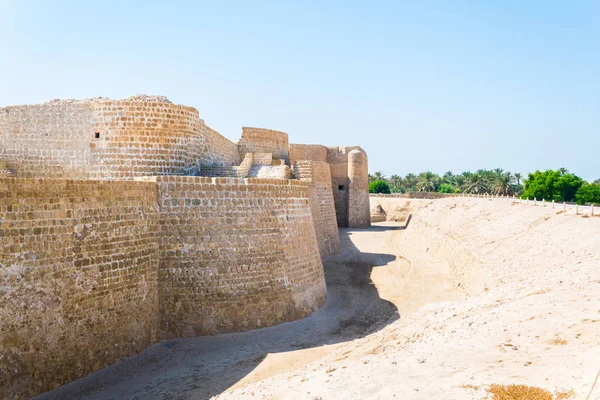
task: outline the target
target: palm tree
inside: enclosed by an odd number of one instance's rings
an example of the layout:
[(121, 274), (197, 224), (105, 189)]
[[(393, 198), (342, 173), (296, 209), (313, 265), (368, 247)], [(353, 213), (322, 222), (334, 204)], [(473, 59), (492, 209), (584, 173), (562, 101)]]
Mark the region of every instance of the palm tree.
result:
[(482, 174), (478, 172), (479, 173), (475, 173), (467, 172), (463, 173), (464, 181), (462, 188), (463, 193), (479, 194), (487, 191), (487, 185), (486, 180)]
[(419, 174), (417, 186), (418, 191), (423, 191), (432, 192), (436, 191), (438, 185), (440, 181), (440, 177), (436, 174), (430, 171)]
[(453, 183), (452, 183), (455, 188), (460, 188), (463, 186), (465, 178), (463, 178), (465, 177), (461, 174), (457, 175), (454, 175), (453, 178)]
[(389, 179), (389, 183), (391, 187), (392, 191), (392, 192), (397, 193), (402, 191), (402, 179), (403, 178), (398, 175), (394, 174)]
[(418, 179), (416, 175), (412, 173), (408, 173), (405, 177), (404, 179), (404, 183), (405, 191), (409, 192), (414, 191), (418, 188), (416, 188), (418, 180)]
[(448, 172), (445, 172), (442, 178), (442, 182), (445, 183), (453, 185), (454, 183), (454, 176), (452, 172), (450, 171), (446, 171)]
[(376, 171), (373, 176), (375, 180), (385, 180), (385, 174), (381, 171)]
[(520, 173), (516, 173), (513, 175), (515, 180), (516, 180), (517, 185), (520, 186), (522, 177), (522, 174)]
[(494, 194), (499, 195), (509, 195), (512, 191), (512, 177), (510, 172), (501, 172), (499, 173), (495, 173), (490, 183), (490, 188)]

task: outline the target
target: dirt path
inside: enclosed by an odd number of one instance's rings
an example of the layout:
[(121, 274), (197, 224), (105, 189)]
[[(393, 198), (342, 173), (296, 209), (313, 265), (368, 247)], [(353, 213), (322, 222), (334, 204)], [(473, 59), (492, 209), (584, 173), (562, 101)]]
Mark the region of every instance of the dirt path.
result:
[(38, 397), (40, 399), (109, 399), (138, 398), (203, 399), (212, 397), (227, 398), (227, 389), (235, 389), (286, 372), (294, 371), (309, 363), (319, 359), (355, 339), (364, 337), (379, 330), (425, 303), (459, 299), (462, 295), (453, 281), (447, 264), (432, 259), (425, 253), (419, 253), (407, 247), (404, 241), (405, 231), (397, 224), (383, 223), (366, 230), (340, 229), (341, 253), (327, 259), (324, 265), (328, 291), (328, 300), (322, 308), (305, 319), (255, 331), (206, 337), (172, 340), (158, 343), (139, 355), (123, 361), (89, 376)]

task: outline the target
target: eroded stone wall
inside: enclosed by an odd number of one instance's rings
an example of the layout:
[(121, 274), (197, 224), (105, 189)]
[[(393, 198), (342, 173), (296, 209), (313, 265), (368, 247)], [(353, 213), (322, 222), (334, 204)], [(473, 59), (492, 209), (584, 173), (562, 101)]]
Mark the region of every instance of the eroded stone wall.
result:
[(297, 178), (310, 183), (311, 205), (314, 227), (320, 254), (322, 258), (339, 253), (340, 249), (339, 235), (338, 230), (334, 203), (331, 185), (331, 178), (329, 165), (324, 162), (304, 160), (294, 162), (294, 172)]
[(7, 167), (15, 170), (20, 177), (42, 177), (82, 179), (124, 179), (141, 176), (166, 175), (192, 175), (198, 172), (201, 165), (212, 165), (227, 166), (238, 165), (240, 161), (237, 145), (210, 128), (200, 119), (196, 109), (163, 101), (156, 101), (94, 99), (81, 101), (55, 101), (38, 105), (0, 108), (0, 158), (6, 159)]
[(237, 144), (226, 138), (213, 129), (209, 127), (201, 119), (200, 132), (201, 135), (204, 139), (204, 146), (201, 157), (201, 165), (214, 166), (232, 166), (239, 165), (240, 161), (240, 158)]
[(348, 153), (349, 198), (348, 217), (348, 226), (352, 228), (369, 228), (371, 220), (370, 218), (369, 195), (368, 188), (369, 184), (368, 177), (368, 162), (366, 153), (360, 149), (356, 149)]
[(157, 279), (158, 267), (158, 252), (155, 184), (140, 182), (6, 178), (0, 180), (0, 364), (0, 398), (24, 398), (55, 388), (143, 350), (156, 340), (158, 323)]
[(13, 106), (0, 109), (0, 158), (5, 160), (7, 167), (17, 171), (18, 175), (24, 177), (65, 177), (70, 178), (85, 177), (89, 175), (89, 166), (92, 155), (90, 145), (93, 140), (94, 107), (91, 103), (83, 102), (69, 103), (59, 102), (37, 105)]
[[(309, 160), (327, 163), (330, 169), (331, 181), (331, 190), (333, 194), (337, 223), (339, 227), (365, 228), (370, 225), (370, 216), (368, 202), (368, 164), (366, 152), (357, 146), (335, 147), (327, 147), (319, 145), (290, 144), (290, 159), (293, 165), (303, 160)], [(352, 153), (355, 157), (348, 157)]]
[(349, 187), (348, 170), (348, 160), (347, 153), (344, 148), (330, 147), (328, 149), (327, 161), (330, 166), (330, 170), (332, 182), (332, 189), (334, 200), (338, 227), (348, 227), (348, 203), (349, 199), (348, 192)]
[(289, 148), (290, 156), (290, 161), (292, 165), (294, 162), (304, 160), (310, 160), (314, 161), (327, 162), (328, 154), (328, 149), (326, 146), (320, 145), (294, 144), (290, 144)]
[(289, 146), (288, 136), (286, 133), (267, 129), (258, 128), (244, 127), (242, 130), (242, 135), (238, 143), (240, 158), (244, 157), (246, 153), (271, 153), (275, 159), (284, 159), (286, 164), (290, 165)]
[(324, 277), (312, 220), (308, 183), (291, 180), (190, 177), (154, 177), (158, 185), (160, 216), (160, 236), (161, 259), (159, 271), (159, 290), (161, 321), (161, 337), (186, 337), (259, 328), (304, 317), (319, 307), (325, 301), (325, 288)]

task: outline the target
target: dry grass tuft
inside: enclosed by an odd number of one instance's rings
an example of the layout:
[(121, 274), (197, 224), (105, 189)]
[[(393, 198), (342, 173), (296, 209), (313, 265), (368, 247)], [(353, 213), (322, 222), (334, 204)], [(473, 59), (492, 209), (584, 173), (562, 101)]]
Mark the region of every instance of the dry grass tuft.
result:
[(548, 341), (549, 344), (554, 345), (567, 345), (567, 340), (563, 339), (562, 339), (558, 336), (556, 336), (556, 337)]
[(480, 386), (476, 385), (468, 384), (464, 384), (466, 385), (462, 385), (461, 387), (466, 389), (479, 390), (480, 388)]
[(554, 395), (550, 392), (541, 388), (524, 385), (507, 385), (491, 384), (487, 390), (492, 396), (492, 400), (565, 400), (570, 398), (575, 394), (572, 390), (565, 392), (558, 392)]
[(555, 396), (555, 400), (566, 400), (571, 398), (574, 397), (575, 393), (571, 388), (570, 390), (563, 392), (557, 392)]

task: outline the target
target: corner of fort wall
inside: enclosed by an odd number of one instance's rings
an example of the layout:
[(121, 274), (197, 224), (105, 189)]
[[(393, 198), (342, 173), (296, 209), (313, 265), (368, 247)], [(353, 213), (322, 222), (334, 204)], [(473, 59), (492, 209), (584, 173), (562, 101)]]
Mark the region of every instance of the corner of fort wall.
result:
[(309, 190), (310, 194), (310, 201), (314, 227), (320, 254), (322, 258), (339, 253), (340, 247), (339, 236), (334, 202), (332, 190), (330, 170), (329, 166), (326, 162), (318, 161), (305, 160), (303, 161), (295, 161), (293, 165), (295, 174), (298, 179), (310, 182)]
[[(329, 165), (331, 180), (331, 190), (333, 194), (337, 223), (338, 227), (365, 228), (370, 226), (370, 210), (368, 204), (368, 164), (366, 152), (358, 146), (332, 147), (327, 147), (320, 145), (290, 144), (290, 159), (293, 165), (301, 160), (309, 160), (327, 163)], [(348, 157), (351, 153), (354, 157)]]
[(159, 270), (159, 299), (161, 319), (161, 337), (186, 337), (259, 328), (304, 317), (325, 303), (325, 287), (323, 271), (313, 226), (307, 183), (292, 180), (190, 177), (163, 176), (157, 178), (158, 187), (161, 260)]

